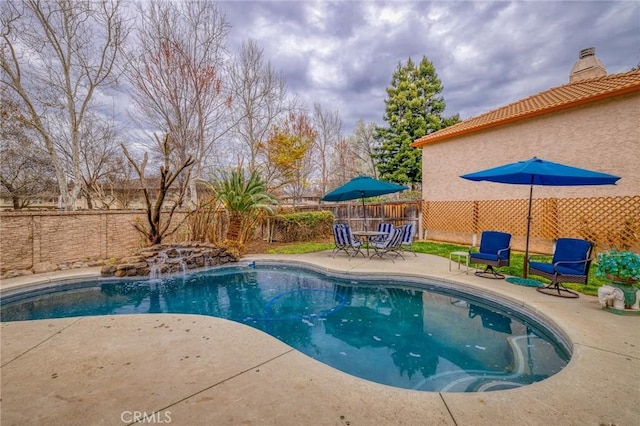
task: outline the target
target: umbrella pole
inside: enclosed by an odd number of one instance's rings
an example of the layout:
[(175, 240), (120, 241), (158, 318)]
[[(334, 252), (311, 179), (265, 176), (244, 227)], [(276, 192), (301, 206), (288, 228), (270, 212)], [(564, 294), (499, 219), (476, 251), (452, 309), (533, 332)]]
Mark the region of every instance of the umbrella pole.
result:
[(366, 214), (365, 201), (364, 192), (362, 192), (362, 199), (363, 213), (364, 221), (363, 228), (365, 232), (368, 231)]
[(526, 240), (525, 250), (524, 265), (523, 277), (527, 279), (528, 273), (528, 262), (529, 246), (530, 228), (532, 217), (531, 218), (532, 204), (533, 182), (533, 175), (532, 177), (532, 182), (530, 186), (530, 193), (528, 209), (527, 223)]

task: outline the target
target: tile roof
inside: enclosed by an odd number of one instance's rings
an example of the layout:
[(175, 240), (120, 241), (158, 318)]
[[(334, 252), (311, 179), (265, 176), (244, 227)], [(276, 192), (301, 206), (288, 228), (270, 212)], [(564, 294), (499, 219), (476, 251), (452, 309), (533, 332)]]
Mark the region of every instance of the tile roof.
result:
[(640, 91), (640, 70), (632, 71), (584, 80), (549, 89), (534, 95), (461, 122), (425, 136), (413, 142), (412, 146), (421, 147), (427, 144), (470, 133), (535, 116), (611, 97), (633, 92)]

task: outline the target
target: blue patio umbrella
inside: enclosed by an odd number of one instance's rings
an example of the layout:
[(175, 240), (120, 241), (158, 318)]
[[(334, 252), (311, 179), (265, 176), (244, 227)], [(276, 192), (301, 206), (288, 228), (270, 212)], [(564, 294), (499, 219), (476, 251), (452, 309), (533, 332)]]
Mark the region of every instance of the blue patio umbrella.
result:
[(408, 187), (384, 181), (379, 180), (366, 176), (358, 176), (343, 185), (324, 195), (321, 200), (324, 201), (344, 201), (362, 198), (364, 217), (364, 225), (366, 230), (366, 211), (364, 208), (364, 199), (366, 198), (389, 194), (408, 189)]
[(508, 184), (530, 185), (528, 210), (524, 267), (524, 277), (527, 278), (530, 227), (531, 223), (532, 198), (534, 185), (551, 186), (578, 186), (601, 185), (614, 185), (621, 177), (604, 173), (578, 168), (533, 157), (528, 160), (507, 164), (493, 168), (459, 176), (465, 179), (476, 181), (485, 181)]

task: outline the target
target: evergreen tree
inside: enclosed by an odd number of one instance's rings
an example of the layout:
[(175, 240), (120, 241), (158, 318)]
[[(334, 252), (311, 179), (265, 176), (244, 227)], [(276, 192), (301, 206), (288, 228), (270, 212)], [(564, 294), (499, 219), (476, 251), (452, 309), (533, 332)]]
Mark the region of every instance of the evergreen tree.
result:
[(375, 154), (377, 165), (381, 179), (404, 184), (421, 183), (421, 153), (419, 149), (411, 147), (411, 143), (421, 137), (458, 122), (458, 115), (446, 119), (441, 115), (446, 106), (443, 98), (439, 94), (443, 89), (433, 64), (424, 56), (417, 67), (409, 57), (406, 65), (399, 63), (387, 91), (384, 120), (388, 123), (388, 127), (378, 127), (376, 135), (380, 145)]

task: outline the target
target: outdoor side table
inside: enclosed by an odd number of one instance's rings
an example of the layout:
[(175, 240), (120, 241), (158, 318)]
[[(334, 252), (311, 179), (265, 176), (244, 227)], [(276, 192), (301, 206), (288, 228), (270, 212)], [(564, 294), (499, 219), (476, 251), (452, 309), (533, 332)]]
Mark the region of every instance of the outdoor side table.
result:
[(466, 262), (466, 273), (468, 276), (470, 253), (467, 251), (455, 251), (450, 253), (449, 260), (449, 271), (451, 271), (451, 264), (453, 256), (457, 256), (458, 269), (460, 269), (460, 260), (463, 256), (464, 257)]

